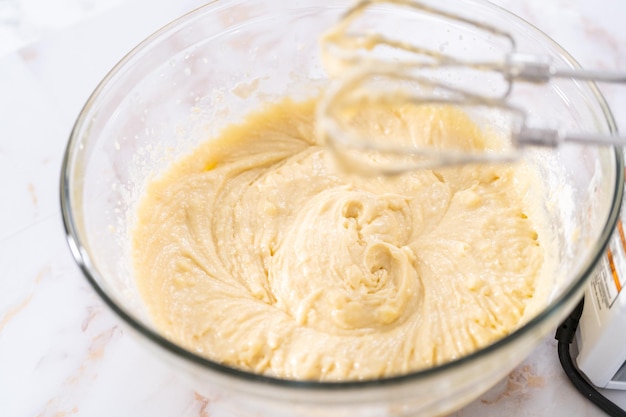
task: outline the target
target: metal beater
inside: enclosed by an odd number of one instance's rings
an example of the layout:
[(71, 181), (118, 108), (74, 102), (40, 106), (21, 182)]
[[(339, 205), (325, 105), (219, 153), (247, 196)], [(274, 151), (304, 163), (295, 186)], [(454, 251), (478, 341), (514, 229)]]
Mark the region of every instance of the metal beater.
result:
[[(334, 27), (324, 35), (321, 42), (322, 60), (333, 81), (318, 107), (318, 128), (321, 136), (342, 162), (356, 169), (393, 174), (409, 170), (472, 163), (512, 161), (520, 156), (522, 148), (529, 145), (549, 147), (556, 147), (563, 143), (579, 143), (599, 145), (626, 145), (626, 137), (581, 133), (573, 133), (550, 127), (528, 127), (526, 111), (508, 102), (514, 81), (545, 84), (556, 78), (613, 83), (626, 83), (626, 73), (615, 73), (564, 68), (556, 68), (549, 57), (516, 53), (516, 42), (512, 35), (497, 27), (435, 7), (422, 0), (363, 0), (348, 10)], [(351, 129), (344, 116), (358, 111), (359, 107), (401, 103), (418, 105), (431, 104), (454, 105), (473, 112), (491, 114), (498, 119), (510, 142), (508, 147), (498, 152), (469, 152), (465, 150), (393, 145), (363, 137)], [(461, 58), (411, 42), (389, 38), (379, 33), (350, 31), (352, 24), (370, 8), (386, 3), (479, 29), (506, 46), (509, 51), (497, 59), (473, 60)], [(504, 88), (499, 92), (474, 91), (463, 85), (456, 85), (440, 75), (443, 69), (497, 74), (501, 76)], [(381, 58), (371, 52), (380, 46), (398, 54), (393, 58)]]

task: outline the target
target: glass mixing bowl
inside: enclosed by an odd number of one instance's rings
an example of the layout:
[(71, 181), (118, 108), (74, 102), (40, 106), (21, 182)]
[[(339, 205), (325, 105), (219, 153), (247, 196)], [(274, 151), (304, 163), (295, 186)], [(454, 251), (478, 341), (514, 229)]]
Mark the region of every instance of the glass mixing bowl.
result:
[[(99, 84), (77, 119), (66, 151), (61, 177), (61, 206), (71, 252), (95, 291), (144, 343), (191, 380), (197, 392), (218, 396), (236, 406), (240, 413), (274, 416), (362, 416), (441, 415), (457, 409), (480, 395), (518, 365), (547, 334), (553, 330), (579, 300), (587, 280), (603, 253), (618, 216), (623, 188), (623, 160), (620, 152), (612, 147), (563, 146), (555, 150), (528, 150), (524, 156), (541, 171), (547, 190), (545, 201), (560, 248), (559, 270), (549, 304), (523, 326), (490, 346), (441, 366), (387, 379), (330, 383), (281, 380), (236, 370), (199, 356), (169, 341), (156, 330), (138, 294), (130, 264), (130, 234), (135, 206), (146, 183), (178, 157), (267, 101), (289, 96), (297, 100), (315, 96), (327, 79), (318, 55), (318, 36), (338, 19), (351, 2), (331, 0), (302, 0), (291, 2), (264, 0), (223, 0), (210, 3), (163, 28), (134, 49)], [(531, 118), (576, 131), (615, 133), (615, 125), (607, 105), (593, 84), (562, 80), (542, 86), (515, 85), (510, 101), (527, 109)], [(458, 25), (434, 16), (414, 15), (383, 4), (375, 6), (361, 21), (362, 26), (429, 42), (433, 49), (473, 56), (481, 50), (500, 55), (502, 46), (490, 36), (465, 25)], [(471, 12), (473, 18), (506, 28), (517, 41), (518, 51), (551, 56), (558, 66), (578, 67), (574, 60), (548, 37), (524, 21), (487, 2), (479, 0), (451, 0), (445, 4), (452, 10)], [(460, 80), (460, 84), (492, 81)]]

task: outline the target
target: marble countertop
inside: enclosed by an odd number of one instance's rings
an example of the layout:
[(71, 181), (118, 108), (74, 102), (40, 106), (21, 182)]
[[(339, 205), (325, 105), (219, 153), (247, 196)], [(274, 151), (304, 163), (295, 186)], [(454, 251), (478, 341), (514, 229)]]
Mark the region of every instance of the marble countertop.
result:
[[(173, 1), (159, 0), (0, 0), (0, 184), (3, 196), (0, 211), (0, 415), (13, 417), (122, 416), (212, 416), (217, 417), (236, 416), (238, 412), (222, 410), (219, 400), (207, 399), (189, 389), (170, 368), (166, 368), (154, 356), (146, 355), (133, 336), (124, 331), (115, 315), (100, 301), (71, 258), (62, 230), (58, 193), (58, 181), (63, 151), (74, 121), (85, 100), (105, 73), (132, 47), (163, 24), (203, 3), (196, 0)], [(585, 67), (626, 71), (626, 2), (619, 0), (498, 0), (494, 2), (522, 16), (553, 37)], [(603, 415), (572, 388), (559, 367), (553, 335), (549, 335), (530, 357), (490, 391), (452, 416), (457, 417), (522, 416), (582, 417)], [(626, 86), (601, 86), (622, 131), (626, 131)], [(626, 392), (609, 392), (609, 396), (626, 408)]]

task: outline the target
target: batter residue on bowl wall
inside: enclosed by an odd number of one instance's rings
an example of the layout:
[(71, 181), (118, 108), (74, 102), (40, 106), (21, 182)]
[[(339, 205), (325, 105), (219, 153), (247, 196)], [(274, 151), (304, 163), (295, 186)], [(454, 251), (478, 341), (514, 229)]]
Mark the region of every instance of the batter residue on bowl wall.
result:
[[(418, 370), (458, 358), (487, 345), (516, 329), (532, 314), (533, 306), (544, 305), (552, 280), (551, 246), (540, 201), (530, 195), (540, 181), (526, 164), (486, 165), (417, 171), (394, 177), (363, 177), (335, 170), (328, 162), (328, 149), (315, 141), (315, 100), (298, 103), (287, 100), (266, 107), (201, 146), (149, 185), (139, 207), (133, 239), (135, 272), (139, 287), (158, 328), (167, 337), (194, 352), (224, 364), (262, 374), (292, 379), (339, 380), (379, 378)], [(464, 113), (452, 107), (402, 107), (375, 109), (357, 120), (359, 130), (411, 135), (411, 140), (425, 140), (435, 134), (440, 141), (463, 139), (475, 149), (489, 146), (488, 140)]]

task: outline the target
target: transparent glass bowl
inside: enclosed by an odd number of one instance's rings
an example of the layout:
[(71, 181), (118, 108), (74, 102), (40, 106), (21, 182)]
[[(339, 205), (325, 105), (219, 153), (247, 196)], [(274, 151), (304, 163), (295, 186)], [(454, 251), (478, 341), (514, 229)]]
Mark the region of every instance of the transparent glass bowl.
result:
[[(61, 179), (61, 206), (70, 247), (78, 264), (98, 294), (144, 343), (188, 378), (199, 392), (220, 397), (243, 412), (272, 416), (362, 416), (439, 415), (458, 409), (488, 389), (524, 359), (545, 335), (553, 331), (580, 298), (587, 280), (604, 251), (619, 213), (623, 188), (623, 159), (615, 147), (564, 146), (556, 150), (528, 150), (525, 157), (542, 172), (548, 192), (545, 200), (560, 247), (560, 270), (549, 305), (523, 326), (492, 345), (460, 359), (430, 369), (386, 379), (337, 383), (324, 383), (281, 380), (240, 371), (195, 355), (161, 336), (152, 323), (135, 286), (130, 263), (130, 233), (135, 207), (145, 184), (174, 160), (267, 101), (289, 96), (297, 100), (315, 96), (326, 79), (318, 54), (318, 35), (335, 22), (351, 2), (330, 0), (304, 0), (293, 2), (262, 0), (226, 0), (213, 2), (181, 18), (151, 36), (130, 53), (100, 83), (78, 117), (66, 150)], [(612, 133), (616, 130), (610, 111), (594, 85), (563, 80), (546, 86), (516, 85), (510, 100), (528, 109), (530, 117), (577, 131)], [(365, 26), (421, 38), (446, 51), (471, 56), (481, 48), (499, 54), (498, 43), (464, 25), (455, 25), (435, 17), (414, 16), (380, 4), (364, 18)], [(445, 4), (452, 9), (471, 12), (473, 17), (505, 28), (517, 39), (518, 51), (548, 55), (564, 67), (577, 67), (575, 61), (554, 42), (526, 22), (482, 0), (452, 0)]]

